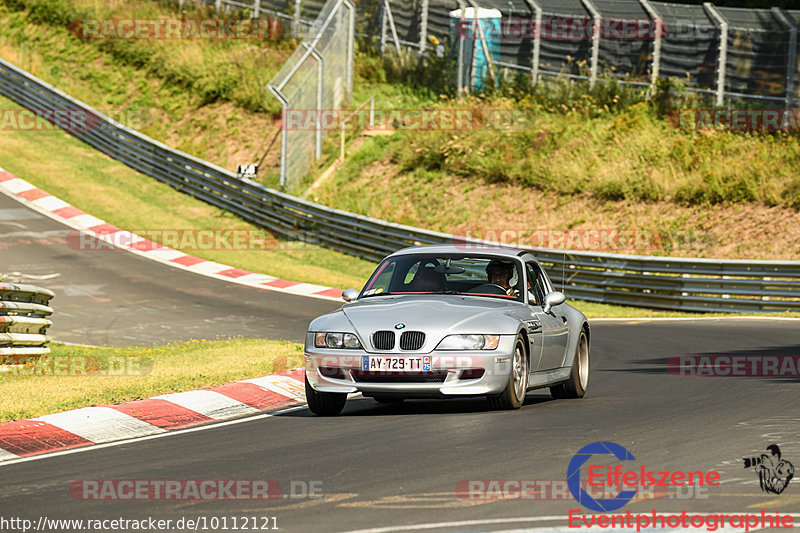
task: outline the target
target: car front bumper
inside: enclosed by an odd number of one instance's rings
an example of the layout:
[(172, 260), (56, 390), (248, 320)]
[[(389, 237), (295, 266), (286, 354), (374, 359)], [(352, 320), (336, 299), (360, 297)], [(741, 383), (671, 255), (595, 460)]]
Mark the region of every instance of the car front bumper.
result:
[[(515, 335), (502, 335), (498, 346), (495, 350), (411, 352), (391, 352), (371, 353), (361, 350), (315, 348), (307, 342), (305, 353), (305, 367), (307, 380), (315, 390), (323, 392), (348, 393), (360, 392), (367, 396), (377, 395), (415, 397), (475, 396), (499, 394), (505, 390), (509, 382), (515, 345)], [(363, 371), (364, 356), (411, 358), (430, 357), (430, 372), (413, 372), (395, 371), (389, 372)]]

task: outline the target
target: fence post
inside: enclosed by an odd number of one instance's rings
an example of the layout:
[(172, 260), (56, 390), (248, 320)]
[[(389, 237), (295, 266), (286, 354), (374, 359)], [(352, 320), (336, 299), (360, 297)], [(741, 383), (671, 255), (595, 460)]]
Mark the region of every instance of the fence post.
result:
[(419, 42), (420, 54), (421, 56), (426, 50), (428, 34), (428, 22), (429, 0), (422, 0), (421, 14), (420, 27), (420, 38)]
[(461, 15), (457, 27), (461, 29), (461, 35), (459, 35), (459, 31), (457, 28), (456, 35), (458, 40), (457, 89), (458, 98), (462, 98), (468, 91), (464, 82), (464, 78), (465, 74), (464, 69), (465, 39), (463, 33), (463, 29), (466, 23), (465, 14), (466, 7), (463, 2), (459, 1)]
[(662, 41), (664, 22), (655, 8), (648, 0), (639, 0), (641, 4), (648, 14), (654, 20), (654, 40), (651, 79), (651, 92), (655, 87), (659, 77), (660, 69)]
[(215, 10), (218, 12), (220, 12), (222, 7), (222, 0), (215, 0)]
[(344, 0), (344, 4), (348, 7), (348, 37), (347, 50), (347, 71), (346, 75), (347, 79), (347, 100), (348, 104), (352, 103), (353, 95), (354, 71), (354, 53), (355, 41), (356, 9), (354, 4), (349, 0)]
[(316, 139), (315, 145), (316, 147), (315, 156), (318, 161), (322, 156), (322, 118), (324, 102), (323, 104), (324, 80), (324, 59), (315, 48), (311, 50), (311, 56), (315, 58), (318, 64), (317, 95), (316, 103), (317, 113), (315, 129)]
[(258, 18), (260, 14), (260, 10), (261, 0), (254, 0), (254, 4), (252, 17), (254, 18)]
[(791, 19), (781, 8), (773, 7), (772, 10), (775, 16), (789, 31), (789, 48), (787, 56), (786, 89), (786, 111), (791, 110), (794, 101), (795, 91), (795, 75), (797, 67), (797, 37), (798, 31), (796, 26)]
[(294, 13), (292, 21), (293, 28), (292, 29), (294, 38), (299, 38), (299, 32), (301, 13), (302, 4), (302, 0), (295, 0), (295, 6)]
[(540, 60), (541, 38), (542, 21), (543, 15), (543, 10), (539, 4), (534, 0), (526, 0), (527, 4), (535, 12), (535, 23), (533, 49), (532, 68), (532, 72), (531, 81), (534, 86), (538, 83)]
[(399, 39), (393, 17), (390, 5), (389, 0), (385, 0), (384, 4), (386, 9), (387, 18), (394, 42), (395, 46), (398, 56), (401, 56), (401, 51)]
[(706, 10), (719, 26), (720, 34), (720, 46), (718, 60), (718, 74), (716, 94), (716, 106), (720, 107), (724, 105), (725, 88), (726, 80), (727, 57), (729, 25), (726, 20), (718, 10), (709, 2), (705, 2), (703, 5)]
[(595, 86), (598, 76), (599, 46), (600, 40), (601, 26), (602, 22), (600, 13), (595, 7), (590, 0), (581, 0), (586, 8), (592, 16), (593, 20), (592, 49), (591, 55), (590, 80), (590, 89)]
[(380, 8), (380, 18), (381, 22), (380, 31), (380, 38), (379, 49), (382, 56), (385, 52), (385, 49), (387, 40), (388, 26), (388, 19), (387, 6), (388, 0), (381, 0), (379, 10)]
[(279, 89), (269, 83), (268, 88), (273, 95), (280, 101), (282, 108), (281, 142), (280, 167), (280, 184), (282, 188), (285, 185), (287, 178), (288, 146), (288, 137), (287, 120), (288, 102)]

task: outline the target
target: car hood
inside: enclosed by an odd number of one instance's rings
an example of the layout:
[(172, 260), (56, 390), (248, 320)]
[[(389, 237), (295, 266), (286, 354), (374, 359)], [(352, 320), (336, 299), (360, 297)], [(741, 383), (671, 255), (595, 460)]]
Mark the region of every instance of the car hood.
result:
[(512, 311), (525, 304), (491, 298), (448, 295), (399, 295), (363, 299), (343, 307), (342, 311), (354, 328), (361, 339), (365, 342), (373, 332), (379, 330), (395, 330), (395, 324), (405, 324), (401, 331), (422, 331), (426, 333), (426, 346), (430, 343), (437, 344), (446, 334), (459, 333), (509, 334), (516, 334), (519, 321), (511, 316)]

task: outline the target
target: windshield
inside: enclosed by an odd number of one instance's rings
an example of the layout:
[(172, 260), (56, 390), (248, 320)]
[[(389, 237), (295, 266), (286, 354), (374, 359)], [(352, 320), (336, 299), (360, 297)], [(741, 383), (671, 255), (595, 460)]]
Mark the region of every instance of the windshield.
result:
[(393, 294), (453, 294), (491, 297), (522, 301), (520, 263), (512, 258), (506, 257), (450, 255), (402, 255), (384, 260), (375, 271), (361, 293), (361, 297), (366, 297)]

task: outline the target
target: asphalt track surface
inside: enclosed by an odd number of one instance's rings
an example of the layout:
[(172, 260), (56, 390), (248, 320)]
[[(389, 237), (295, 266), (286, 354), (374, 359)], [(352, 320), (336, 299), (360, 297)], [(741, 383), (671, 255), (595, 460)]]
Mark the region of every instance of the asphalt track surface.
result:
[(212, 339), (217, 335), (302, 341), (309, 321), (313, 317), (336, 309), (339, 305), (335, 302), (251, 288), (184, 271), (120, 250), (80, 250), (68, 245), (67, 236), (70, 228), (19, 203), (0, 193), (0, 271), (7, 273), (20, 272), (24, 277), (18, 281), (52, 289), (57, 294), (51, 303), (55, 311), (49, 334), (57, 341), (94, 345), (139, 345), (191, 339)]
[[(568, 511), (581, 508), (574, 500), (555, 494), (544, 500), (471, 501), (457, 496), (456, 487), (464, 480), (535, 480), (541, 483), (564, 480), (569, 459), (584, 445), (605, 439), (625, 446), (648, 471), (718, 471), (724, 484), (680, 498), (673, 495), (654, 501), (631, 502), (622, 511), (705, 512), (798, 511), (800, 484), (796, 479), (781, 496), (761, 493), (754, 471), (743, 469), (741, 458), (760, 455), (768, 444), (779, 443), (784, 457), (800, 467), (800, 383), (797, 379), (680, 377), (666, 372), (665, 363), (670, 356), (696, 354), (794, 355), (800, 353), (800, 327), (794, 321), (708, 320), (670, 322), (597, 322), (592, 325), (592, 372), (589, 392), (583, 400), (553, 400), (546, 391), (533, 391), (520, 411), (490, 411), (484, 400), (408, 401), (400, 405), (380, 405), (369, 399), (352, 397), (340, 418), (316, 418), (304, 407), (271, 416), (262, 415), (166, 435), (48, 455), (0, 466), (0, 518), (53, 519), (137, 519), (226, 518), (273, 519), (280, 531), (307, 532), (389, 528), (404, 532), (418, 525), (428, 531), (518, 531), (565, 525)], [(2, 221), (22, 224), (25, 228), (1, 226), (3, 232), (33, 232), (31, 237), (4, 237), (0, 243), (15, 242), (0, 252), (5, 268), (37, 275), (60, 274), (42, 284), (57, 291), (54, 333), (60, 338), (95, 344), (121, 339), (136, 342), (230, 334), (299, 339), (309, 320), (337, 304), (246, 288), (176, 270), (126, 253), (104, 252), (102, 258), (68, 249), (53, 232), (65, 229), (51, 220), (17, 211), (19, 205), (0, 195)], [(268, 501), (84, 501), (69, 496), (69, 484), (84, 479), (217, 480), (275, 479), (288, 497), (294, 486), (301, 497)], [(302, 497), (303, 483), (319, 487), (321, 498)], [(74, 288), (94, 285), (91, 298)], [(224, 531), (221, 525), (205, 530)]]

